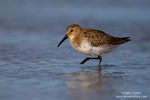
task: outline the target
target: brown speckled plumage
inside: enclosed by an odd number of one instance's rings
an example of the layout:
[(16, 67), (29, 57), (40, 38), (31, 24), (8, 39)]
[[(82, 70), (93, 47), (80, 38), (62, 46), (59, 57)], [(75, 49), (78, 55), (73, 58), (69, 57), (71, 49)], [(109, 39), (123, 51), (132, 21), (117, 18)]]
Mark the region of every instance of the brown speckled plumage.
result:
[(84, 31), (83, 34), (86, 39), (94, 46), (97, 47), (98, 46), (115, 45), (124, 43), (131, 40), (127, 39), (130, 37), (124, 37), (122, 38), (116, 37), (109, 35), (102, 31), (98, 30), (85, 28), (85, 29), (82, 30), (86, 30), (88, 31)]

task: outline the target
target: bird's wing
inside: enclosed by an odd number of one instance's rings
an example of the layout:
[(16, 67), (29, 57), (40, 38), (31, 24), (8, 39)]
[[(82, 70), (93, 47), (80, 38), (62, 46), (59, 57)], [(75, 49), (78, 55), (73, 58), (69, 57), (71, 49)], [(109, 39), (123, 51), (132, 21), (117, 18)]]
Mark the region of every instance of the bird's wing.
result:
[(92, 45), (96, 47), (100, 46), (115, 45), (124, 43), (128, 41), (130, 41), (129, 38), (130, 37), (125, 37), (121, 38), (112, 36), (105, 33), (105, 32), (98, 30), (93, 29), (83, 32), (84, 36), (91, 44)]

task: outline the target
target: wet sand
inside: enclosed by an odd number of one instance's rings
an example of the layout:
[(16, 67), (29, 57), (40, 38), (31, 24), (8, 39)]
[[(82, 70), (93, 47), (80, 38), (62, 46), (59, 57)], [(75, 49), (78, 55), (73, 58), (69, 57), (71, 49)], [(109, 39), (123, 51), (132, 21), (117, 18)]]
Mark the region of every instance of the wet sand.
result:
[[(132, 1), (128, 0), (120, 2), (114, 2), (108, 1), (102, 2), (96, 1), (92, 3), (88, 0), (83, 7), (84, 2), (79, 2), (69, 1), (69, 3), (61, 2), (57, 2), (45, 0), (45, 2), (36, 2), (33, 0), (22, 1), (14, 0), (13, 2), (7, 1), (0, 1), (0, 9), (1, 13), (0, 18), (0, 98), (3, 100), (71, 100), (119, 100), (129, 100), (134, 98), (125, 97), (128, 92), (130, 96), (135, 96), (131, 93), (139, 93), (133, 100), (149, 100), (150, 89), (149, 85), (150, 81), (149, 72), (150, 74), (150, 36), (149, 31), (150, 33), (149, 25), (150, 27), (149, 1), (136, 0)], [(92, 60), (83, 65), (78, 64), (87, 56), (79, 53), (70, 46), (69, 41), (64, 42), (58, 49), (56, 46), (64, 35), (66, 26), (75, 23), (80, 24), (83, 27), (91, 27), (100, 29), (112, 35), (119, 36), (127, 36), (131, 37), (132, 41), (122, 45), (112, 52), (103, 56), (102, 67), (102, 72), (97, 72), (97, 67), (98, 61)], [(124, 95), (124, 98), (119, 97)]]

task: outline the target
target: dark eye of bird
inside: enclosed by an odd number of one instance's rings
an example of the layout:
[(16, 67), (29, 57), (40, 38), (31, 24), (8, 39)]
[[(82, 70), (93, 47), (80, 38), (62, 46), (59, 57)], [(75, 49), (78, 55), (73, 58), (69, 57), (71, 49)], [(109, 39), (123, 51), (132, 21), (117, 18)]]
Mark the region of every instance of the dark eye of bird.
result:
[(73, 32), (73, 29), (71, 29), (70, 32)]

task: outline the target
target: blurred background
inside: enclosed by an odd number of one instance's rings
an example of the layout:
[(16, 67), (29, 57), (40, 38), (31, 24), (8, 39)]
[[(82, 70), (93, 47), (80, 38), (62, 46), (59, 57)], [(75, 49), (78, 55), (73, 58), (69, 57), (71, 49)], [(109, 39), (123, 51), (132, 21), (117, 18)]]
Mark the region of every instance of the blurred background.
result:
[[(99, 100), (100, 98), (104, 100), (110, 100), (114, 99), (124, 91), (129, 92), (135, 91), (136, 92), (141, 92), (141, 96), (147, 96), (150, 92), (149, 84), (150, 80), (149, 76), (150, 70), (149, 71), (150, 63), (150, 23), (150, 0), (93, 0), (86, 0), (81, 1), (77, 0), (15, 0), (0, 0), (0, 98), (3, 100), (47, 100), (51, 99), (56, 100), (76, 100)], [(89, 27), (99, 29), (114, 36), (130, 36), (132, 41), (124, 44), (111, 53), (103, 56), (102, 69), (103, 69), (101, 73), (97, 72), (97, 61), (90, 61), (83, 65), (79, 65), (80, 61), (84, 59), (86, 56), (79, 53), (72, 49), (68, 41), (64, 42), (58, 49), (56, 46), (65, 34), (66, 27), (71, 24), (78, 24), (82, 27)], [(144, 98), (149, 99), (149, 96)]]

